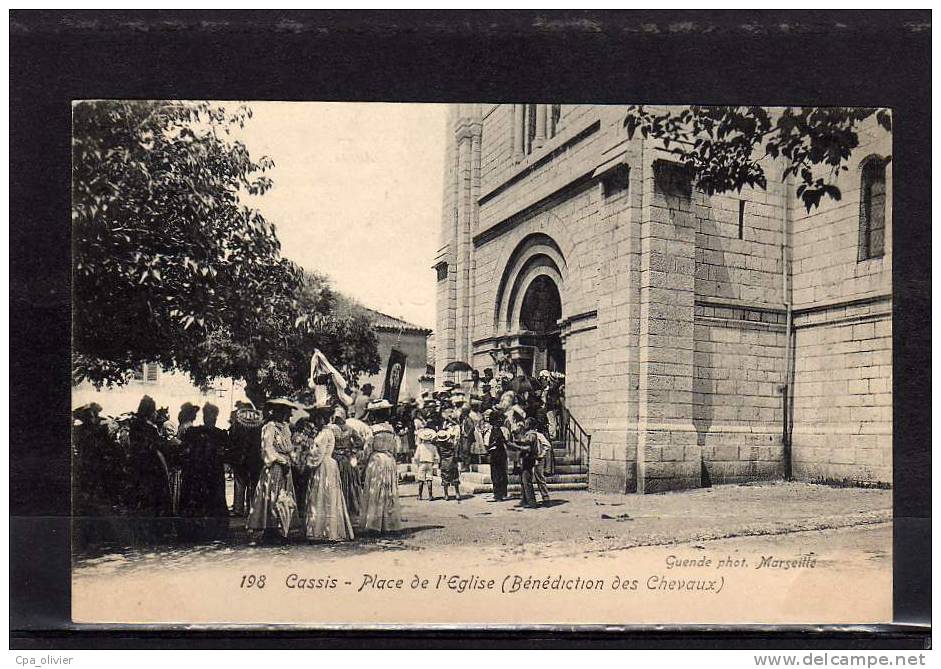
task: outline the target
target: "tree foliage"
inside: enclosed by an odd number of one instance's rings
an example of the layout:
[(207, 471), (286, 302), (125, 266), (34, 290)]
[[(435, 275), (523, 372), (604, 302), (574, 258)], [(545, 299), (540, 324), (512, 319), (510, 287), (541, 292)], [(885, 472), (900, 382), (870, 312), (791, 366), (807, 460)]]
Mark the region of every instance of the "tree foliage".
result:
[(288, 392), (302, 385), (311, 351), (318, 346), (329, 355), (347, 354), (340, 363), (354, 373), (379, 369), (374, 335), (364, 332), (362, 323), (331, 313), (336, 300), (325, 278), (309, 274), (282, 257), (274, 226), (256, 209), (243, 205), (240, 195), (262, 195), (273, 185), (266, 173), (274, 164), (267, 156), (253, 161), (245, 145), (234, 139), (233, 132), (252, 118), (249, 106), (232, 108), (201, 103), (138, 101), (93, 101), (78, 103), (73, 107), (73, 374), (75, 381), (88, 380), (99, 386), (127, 381), (132, 370), (147, 362), (188, 372), (198, 384), (223, 375), (243, 379), (260, 395), (271, 391)]
[(891, 131), (891, 117), (888, 110), (871, 108), (829, 108), (807, 107), (772, 110), (763, 107), (713, 106), (689, 106), (678, 111), (654, 112), (642, 106), (630, 106), (624, 123), (630, 138), (638, 132), (645, 138), (659, 139), (694, 175), (697, 187), (708, 195), (739, 190), (745, 186), (767, 188), (767, 178), (762, 160), (767, 157), (787, 159), (783, 177), (794, 176), (799, 178), (797, 193), (809, 211), (818, 205), (824, 196), (839, 200), (841, 193), (836, 183), (839, 172), (848, 170), (847, 163), (853, 150), (859, 146), (858, 130), (862, 122), (874, 115), (880, 126)]
[(377, 338), (366, 316), (344, 312), (339, 303), (342, 298), (333, 291), (325, 277), (310, 272), (301, 272), (297, 288), (292, 297), (271, 294), (276, 299), (265, 302), (257, 318), (247, 320), (233, 328), (215, 332), (192, 351), (194, 358), (189, 367), (196, 383), (204, 383), (215, 376), (230, 376), (246, 380), (248, 397), (258, 404), (265, 397), (294, 394), (307, 385), (310, 359), (315, 349), (321, 350), (351, 383), (355, 384), (359, 375), (378, 373), (380, 364)]

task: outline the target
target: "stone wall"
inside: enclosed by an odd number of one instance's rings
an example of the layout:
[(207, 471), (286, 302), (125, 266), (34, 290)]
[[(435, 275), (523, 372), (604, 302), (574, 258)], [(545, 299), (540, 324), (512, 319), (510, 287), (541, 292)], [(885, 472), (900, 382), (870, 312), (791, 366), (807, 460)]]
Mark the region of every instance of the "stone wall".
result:
[(864, 483), (890, 483), (892, 479), (892, 371), (891, 304), (880, 299), (874, 302), (827, 308), (803, 313), (795, 321), (797, 348), (794, 397), (793, 456), (794, 475), (801, 480)]
[(780, 478), (783, 474), (783, 394), (786, 335), (784, 312), (721, 306), (696, 306), (693, 396), (693, 420), (702, 449), (704, 484), (728, 483), (762, 479)]
[(454, 125), (456, 121), (457, 110), (453, 107), (449, 112), (446, 128), (446, 140), (445, 173), (443, 183), (443, 196), (442, 217), (439, 232), (439, 251), (435, 259), (436, 285), (436, 322), (435, 326), (436, 340), (436, 380), (447, 378), (442, 368), (450, 361), (456, 359), (457, 315), (456, 293), (457, 285), (456, 245), (457, 241), (457, 153), (454, 138)]
[(865, 483), (889, 483), (892, 479), (892, 347), (891, 343), (892, 163), (886, 167), (885, 255), (862, 261), (858, 255), (861, 165), (869, 156), (891, 157), (891, 136), (877, 127), (873, 118), (860, 135), (860, 145), (853, 153), (855, 166), (840, 175), (838, 184), (842, 193), (841, 201), (824, 200), (820, 207), (808, 213), (793, 195), (792, 245), (795, 352), (793, 447), (794, 475), (802, 480)]
[(535, 235), (546, 235), (558, 249), (543, 249), (548, 256), (559, 257), (567, 381), (567, 407), (591, 436), (590, 486), (599, 490), (623, 491), (634, 488), (634, 452), (626, 437), (631, 420), (631, 376), (628, 369), (637, 347), (631, 348), (628, 312), (631, 299), (628, 289), (632, 258), (630, 247), (632, 208), (626, 168), (604, 178), (593, 174), (607, 160), (626, 148), (617, 108), (564, 105), (559, 132), (542, 147), (518, 161), (509, 159), (511, 107), (500, 105), (484, 113), (481, 159), (481, 191), (478, 237), (475, 250), (475, 366), (482, 368), (492, 364), (487, 352), (493, 347), (490, 338), (507, 335), (518, 328), (517, 323), (507, 323), (497, 306), (505, 273), (512, 275), (514, 251)]
[(786, 202), (783, 183), (773, 180), (778, 167), (768, 163), (769, 183), (767, 189), (744, 188), (741, 193), (707, 196), (697, 193), (696, 275), (695, 279), (696, 309), (693, 397), (693, 418), (702, 452), (704, 484), (738, 482), (782, 477), (784, 470), (784, 399), (786, 340), (786, 322), (783, 244), (785, 232)]
[[(657, 192), (655, 164), (673, 158), (651, 141), (627, 140), (622, 127), (623, 107), (563, 104), (556, 134), (524, 156), (513, 145), (513, 131), (521, 105), (477, 105), (479, 128), (479, 174), (468, 170), (451, 140), (442, 257), (455, 258), (439, 285), (439, 332), (455, 332), (455, 343), (470, 330), (472, 364), (480, 370), (493, 364), (488, 352), (519, 331), (507, 306), (509, 288), (525, 270), (521, 262), (536, 255), (545, 256), (546, 271), (561, 285), (568, 407), (591, 436), (590, 487), (595, 490), (648, 492), (701, 485), (780, 477), (785, 473), (786, 431), (783, 387), (788, 381), (787, 301), (793, 300), (791, 433), (793, 472), (799, 479), (881, 481), (891, 477), (891, 207), (887, 205), (885, 257), (858, 262), (859, 170), (841, 176), (842, 201), (826, 201), (808, 214), (790, 185), (781, 183), (781, 165), (765, 164), (769, 187), (710, 197), (694, 190), (680, 200)], [(858, 157), (891, 155), (891, 138), (873, 125), (864, 129)], [(461, 266), (462, 229), (460, 220), (471, 220), (470, 266)], [(448, 344), (447, 334), (440, 345), (439, 367), (459, 353), (460, 343)], [(887, 201), (891, 203), (891, 164), (887, 173)], [(462, 293), (462, 275), (470, 280)]]

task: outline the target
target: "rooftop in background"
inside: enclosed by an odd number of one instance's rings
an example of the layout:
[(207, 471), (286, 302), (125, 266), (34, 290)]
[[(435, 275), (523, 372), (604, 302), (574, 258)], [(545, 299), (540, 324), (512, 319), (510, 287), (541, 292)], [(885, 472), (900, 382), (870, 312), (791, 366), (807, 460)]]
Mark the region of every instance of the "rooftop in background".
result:
[(411, 323), (399, 318), (392, 316), (367, 307), (361, 307), (372, 323), (375, 329), (389, 331), (400, 331), (428, 335), (432, 332), (430, 329)]

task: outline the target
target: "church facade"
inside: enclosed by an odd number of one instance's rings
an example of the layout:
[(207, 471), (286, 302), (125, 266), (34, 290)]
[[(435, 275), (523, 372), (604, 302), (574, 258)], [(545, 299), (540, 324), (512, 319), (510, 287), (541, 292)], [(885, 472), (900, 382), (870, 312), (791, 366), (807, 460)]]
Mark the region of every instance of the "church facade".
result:
[(840, 174), (841, 201), (827, 200), (808, 212), (778, 165), (766, 159), (767, 188), (710, 196), (697, 191), (669, 153), (657, 141), (626, 137), (623, 106), (499, 104), (453, 104), (449, 112), (441, 244), (434, 266), (437, 284), (436, 378), (452, 378), (442, 370), (449, 361), (464, 360), (483, 372), (498, 350), (508, 353), (521, 371), (560, 370), (566, 374), (566, 407), (590, 436), (589, 485), (592, 490), (642, 493), (777, 478), (882, 485), (892, 481), (891, 238), (892, 136), (874, 123), (863, 128), (849, 170)]

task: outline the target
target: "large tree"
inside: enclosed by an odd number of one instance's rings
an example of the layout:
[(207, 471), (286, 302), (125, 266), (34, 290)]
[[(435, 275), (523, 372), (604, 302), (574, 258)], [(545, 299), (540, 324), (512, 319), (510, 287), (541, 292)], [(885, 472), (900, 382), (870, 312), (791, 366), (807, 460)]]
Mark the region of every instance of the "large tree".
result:
[(317, 345), (338, 354), (344, 341), (356, 353), (343, 362), (353, 371), (378, 369), (374, 340), (363, 334), (361, 324), (331, 313), (335, 302), (325, 278), (312, 276), (282, 257), (275, 229), (258, 210), (244, 205), (242, 195), (262, 195), (273, 185), (266, 173), (274, 164), (269, 158), (252, 159), (245, 145), (235, 139), (233, 131), (249, 121), (252, 109), (199, 103), (139, 101), (94, 101), (77, 103), (73, 109), (73, 375), (76, 381), (87, 380), (99, 385), (125, 382), (133, 370), (145, 362), (186, 371), (200, 384), (220, 375), (245, 379), (258, 397), (272, 391), (289, 392), (302, 386), (303, 357)]
[(361, 374), (378, 373), (380, 363), (377, 338), (369, 320), (362, 314), (353, 313), (345, 307), (345, 299), (334, 292), (324, 276), (301, 271), (297, 289), (291, 296), (279, 295), (274, 291), (265, 302), (258, 302), (247, 308), (256, 310), (257, 316), (214, 333), (190, 350), (193, 360), (187, 365), (197, 383), (203, 383), (216, 376), (229, 376), (246, 380), (246, 393), (255, 404), (270, 396), (296, 394), (307, 385), (310, 361), (315, 349), (320, 349), (353, 385)]
[(835, 107), (791, 107), (772, 109), (756, 106), (693, 106), (656, 112), (643, 106), (631, 106), (623, 122), (631, 138), (636, 133), (661, 140), (693, 174), (697, 187), (707, 194), (738, 191), (745, 186), (766, 188), (767, 184), (764, 159), (784, 157), (786, 164), (783, 175), (798, 177), (797, 193), (808, 210), (818, 206), (824, 195), (838, 201), (842, 194), (836, 183), (839, 172), (848, 170), (847, 163), (852, 153), (859, 145), (859, 130), (864, 121), (874, 116), (879, 125), (891, 131), (891, 116), (887, 109)]

